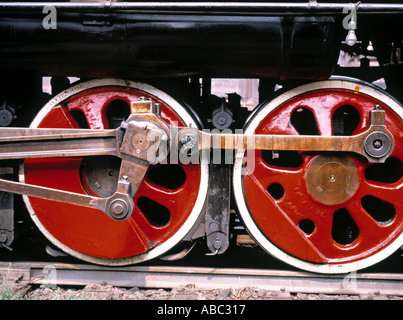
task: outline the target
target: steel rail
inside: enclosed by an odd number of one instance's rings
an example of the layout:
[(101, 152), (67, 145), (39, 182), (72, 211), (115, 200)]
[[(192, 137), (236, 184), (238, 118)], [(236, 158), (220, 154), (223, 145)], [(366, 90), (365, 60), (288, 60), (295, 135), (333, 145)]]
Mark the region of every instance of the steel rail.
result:
[(345, 9), (349, 7), (355, 6), (358, 14), (381, 14), (388, 13), (403, 14), (403, 4), (365, 3), (358, 2), (357, 4), (341, 3), (323, 3), (312, 0), (301, 3), (295, 2), (173, 2), (112, 2), (110, 1), (98, 2), (6, 2), (0, 3), (0, 10), (21, 10), (25, 9), (32, 10), (42, 10), (44, 7), (51, 6), (63, 12), (87, 10), (87, 11), (116, 13), (121, 12), (142, 12), (146, 11), (159, 12), (181, 12), (206, 13), (217, 12), (221, 13), (268, 14), (284, 15), (295, 14), (307, 14), (311, 15), (332, 14), (346, 15)]
[(67, 285), (84, 286), (88, 284), (105, 284), (122, 287), (157, 288), (170, 289), (189, 284), (194, 284), (201, 289), (217, 289), (252, 287), (273, 291), (284, 291), (292, 293), (341, 294), (355, 295), (377, 293), (384, 295), (403, 295), (403, 274), (389, 273), (364, 273), (354, 272), (349, 274), (331, 275), (326, 275), (295, 271), (252, 269), (228, 268), (185, 267), (149, 266), (111, 267), (105, 267), (93, 265), (57, 263), (49, 262), (0, 262), (0, 273), (21, 284), (54, 285)]

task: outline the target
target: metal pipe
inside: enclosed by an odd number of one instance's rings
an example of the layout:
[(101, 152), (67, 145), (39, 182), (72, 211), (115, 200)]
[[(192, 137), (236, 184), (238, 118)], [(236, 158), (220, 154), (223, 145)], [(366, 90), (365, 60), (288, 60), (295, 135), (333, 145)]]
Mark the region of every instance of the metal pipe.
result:
[[(59, 10), (64, 12), (84, 10), (98, 12), (132, 12), (157, 11), (167, 13), (171, 12), (202, 13), (211, 12), (222, 13), (243, 13), (260, 15), (263, 14), (288, 15), (292, 14), (311, 15), (342, 14), (344, 9), (353, 5), (348, 3), (318, 3), (314, 0), (302, 3), (292, 2), (187, 2), (112, 2), (110, 1), (98, 2), (6, 2), (0, 3), (0, 10), (4, 12), (6, 10), (10, 11), (21, 10), (41, 10), (46, 6), (52, 6)], [(388, 13), (403, 14), (403, 4), (389, 3), (359, 3), (357, 13), (362, 14), (383, 14)]]

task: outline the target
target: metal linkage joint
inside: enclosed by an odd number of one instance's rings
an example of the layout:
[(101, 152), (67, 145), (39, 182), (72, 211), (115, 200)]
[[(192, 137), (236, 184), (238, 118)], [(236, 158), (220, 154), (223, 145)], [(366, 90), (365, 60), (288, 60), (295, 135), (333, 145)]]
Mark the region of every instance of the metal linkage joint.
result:
[(134, 205), (133, 198), (130, 196), (131, 192), (131, 185), (126, 176), (118, 182), (117, 190), (112, 196), (107, 199), (104, 212), (113, 219), (119, 221), (125, 220), (130, 217), (134, 210)]

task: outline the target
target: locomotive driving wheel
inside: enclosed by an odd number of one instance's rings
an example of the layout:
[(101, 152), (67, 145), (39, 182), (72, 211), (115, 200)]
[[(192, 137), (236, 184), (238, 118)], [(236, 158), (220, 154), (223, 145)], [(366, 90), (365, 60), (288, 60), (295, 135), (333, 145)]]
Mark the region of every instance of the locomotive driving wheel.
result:
[[(249, 233), (260, 246), (277, 258), (298, 268), (313, 272), (330, 273), (343, 273), (365, 268), (386, 258), (403, 245), (403, 187), (403, 111), (398, 102), (376, 87), (356, 80), (344, 78), (335, 78), (330, 80), (304, 85), (283, 94), (261, 107), (248, 122), (244, 134), (267, 134), (341, 136), (356, 135), (366, 130), (370, 121), (369, 116), (373, 108), (385, 110), (385, 124), (394, 137), (396, 144), (392, 154), (384, 163), (369, 163), (365, 157), (356, 154), (328, 152), (324, 153), (297, 151), (238, 150), (233, 177), (235, 198), (242, 218)], [(382, 149), (382, 141), (366, 141), (366, 148)]]
[[(189, 232), (196, 222), (204, 204), (208, 188), (208, 165), (171, 163), (167, 162), (150, 166), (134, 197), (134, 210), (130, 217), (123, 221), (116, 221), (96, 209), (32, 197), (24, 196), (24, 200), (32, 218), (42, 233), (55, 245), (70, 255), (89, 262), (106, 265), (125, 265), (145, 261), (162, 255), (181, 241)], [(159, 90), (146, 84), (114, 79), (103, 79), (80, 83), (54, 97), (45, 105), (32, 122), (31, 128), (75, 128), (108, 129), (117, 128), (130, 114), (130, 102), (151, 99), (161, 105), (161, 118), (167, 122), (181, 126), (198, 126), (188, 111), (171, 97)], [(51, 188), (100, 197), (110, 197), (116, 190), (121, 159), (113, 156), (92, 156), (94, 157), (29, 159), (25, 161), (20, 180), (27, 183)]]

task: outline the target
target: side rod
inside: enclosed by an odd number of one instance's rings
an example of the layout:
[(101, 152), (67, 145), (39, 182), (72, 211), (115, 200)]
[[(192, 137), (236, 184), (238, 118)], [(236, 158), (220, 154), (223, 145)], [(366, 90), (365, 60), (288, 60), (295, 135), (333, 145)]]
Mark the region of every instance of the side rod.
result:
[(15, 159), (34, 158), (57, 157), (93, 156), (100, 155), (107, 155), (118, 156), (118, 144), (120, 133), (119, 129), (100, 130), (86, 129), (56, 129), (34, 128), (0, 128), (0, 159)]
[(273, 151), (285, 150), (325, 152), (352, 152), (363, 156), (367, 158), (369, 162), (382, 163), (393, 152), (394, 146), (394, 140), (393, 136), (387, 129), (385, 125), (385, 111), (378, 109), (373, 109), (370, 115), (370, 126), (366, 131), (356, 135), (350, 136), (323, 136), (301, 135), (282, 135), (260, 134), (242, 135), (244, 134), (213, 134), (190, 128), (177, 128), (178, 132), (178, 145), (186, 151), (190, 149), (194, 150), (196, 147), (199, 151), (207, 149), (240, 149), (275, 150)]
[[(320, 136), (253, 134), (249, 135), (237, 134), (210, 134), (194, 128), (179, 128), (169, 127), (171, 138), (177, 140), (177, 146), (181, 149), (224, 149), (290, 150), (314, 151), (319, 152), (352, 152), (366, 157), (369, 162), (384, 162), (394, 149), (394, 141), (393, 136), (387, 129), (385, 125), (385, 114), (383, 110), (376, 109), (371, 111), (369, 128), (364, 132), (351, 136)], [(145, 144), (134, 147), (135, 140), (131, 140), (137, 135), (137, 130), (144, 130), (136, 125), (143, 123), (132, 119), (126, 125), (126, 129), (101, 130), (87, 129), (53, 129), (7, 128), (0, 129), (0, 159), (15, 159), (53, 157), (64, 157), (106, 155), (121, 156), (121, 151), (134, 158), (147, 159), (139, 154)], [(152, 130), (142, 132), (143, 141), (154, 141), (155, 136), (151, 137)], [(130, 127), (136, 128), (124, 133)], [(149, 128), (154, 123), (152, 119)], [(157, 131), (161, 136), (161, 130)]]

